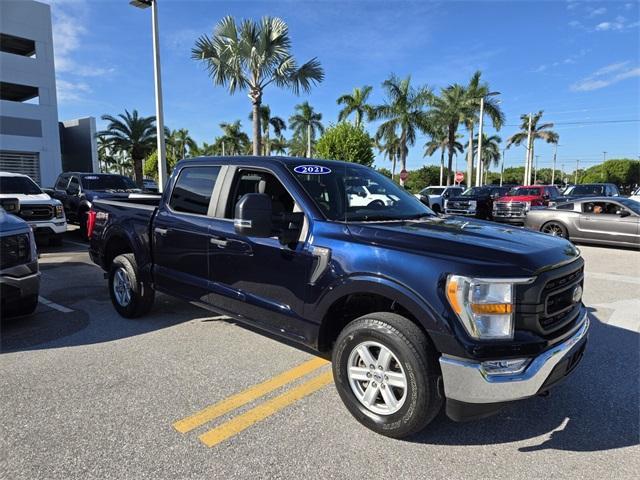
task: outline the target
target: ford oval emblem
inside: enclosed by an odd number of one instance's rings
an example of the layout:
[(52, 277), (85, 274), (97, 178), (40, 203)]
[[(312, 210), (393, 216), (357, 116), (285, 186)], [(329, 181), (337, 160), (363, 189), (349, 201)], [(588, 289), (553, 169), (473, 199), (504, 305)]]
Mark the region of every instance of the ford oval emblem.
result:
[(332, 172), (330, 168), (324, 166), (316, 165), (299, 165), (294, 168), (294, 172), (301, 174), (306, 174), (319, 175), (328, 174)]
[(581, 299), (582, 298), (583, 290), (581, 286), (579, 284), (574, 290), (572, 295), (572, 299), (574, 303), (578, 303)]

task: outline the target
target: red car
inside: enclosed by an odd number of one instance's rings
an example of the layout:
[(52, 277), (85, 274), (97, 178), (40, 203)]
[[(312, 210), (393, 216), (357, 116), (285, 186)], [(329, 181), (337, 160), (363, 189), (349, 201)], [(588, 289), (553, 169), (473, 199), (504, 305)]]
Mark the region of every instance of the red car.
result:
[(526, 213), (534, 206), (548, 206), (550, 200), (552, 200), (561, 195), (556, 186), (536, 185), (531, 186), (520, 186), (513, 189), (505, 196), (498, 198), (493, 204), (493, 219), (496, 221), (517, 224), (524, 224)]

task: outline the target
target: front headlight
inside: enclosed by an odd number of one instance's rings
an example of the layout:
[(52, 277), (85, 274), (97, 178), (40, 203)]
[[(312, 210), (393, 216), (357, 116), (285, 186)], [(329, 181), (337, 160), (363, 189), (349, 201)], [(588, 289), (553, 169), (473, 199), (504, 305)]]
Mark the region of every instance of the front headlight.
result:
[(477, 201), (475, 200), (470, 200), (469, 202), (469, 206), (475, 208), (477, 205)]
[(449, 275), (446, 286), (446, 296), (451, 306), (470, 336), (477, 339), (509, 339), (513, 338), (514, 325), (513, 316), (515, 310), (513, 290), (513, 283), (507, 281), (478, 279), (457, 275)]
[(531, 208), (531, 203), (530, 201), (526, 201), (524, 202), (525, 206), (525, 211), (529, 211)]
[(60, 203), (59, 205), (55, 205), (55, 214), (56, 218), (63, 218), (64, 216), (64, 209), (62, 205)]

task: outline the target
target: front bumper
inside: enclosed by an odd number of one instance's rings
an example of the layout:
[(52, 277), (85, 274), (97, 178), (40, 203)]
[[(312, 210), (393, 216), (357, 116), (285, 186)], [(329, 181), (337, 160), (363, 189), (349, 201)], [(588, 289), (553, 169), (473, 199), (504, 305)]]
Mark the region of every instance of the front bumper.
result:
[(23, 298), (33, 295), (38, 295), (40, 284), (40, 272), (36, 272), (25, 276), (18, 277), (4, 274), (0, 275), (0, 292), (2, 299), (2, 303), (6, 304), (19, 301)]
[(498, 214), (497, 215), (494, 211), (493, 215), (493, 219), (498, 222), (506, 223), (523, 225), (525, 221), (526, 217), (525, 215), (521, 215), (505, 216)]
[(67, 222), (65, 218), (59, 219), (54, 219), (46, 221), (40, 221), (28, 222), (31, 227), (36, 235), (43, 235), (60, 234), (67, 231)]
[(458, 209), (446, 208), (445, 211), (446, 214), (456, 215), (469, 216), (475, 216), (477, 212), (476, 209)]
[(523, 372), (511, 375), (488, 375), (484, 370), (480, 362), (444, 355), (440, 359), (445, 395), (447, 399), (468, 404), (498, 404), (534, 396), (545, 391), (554, 384), (558, 383), (576, 367), (582, 356), (586, 342), (590, 323), (585, 311), (580, 327), (573, 335), (563, 342), (550, 348), (533, 359)]

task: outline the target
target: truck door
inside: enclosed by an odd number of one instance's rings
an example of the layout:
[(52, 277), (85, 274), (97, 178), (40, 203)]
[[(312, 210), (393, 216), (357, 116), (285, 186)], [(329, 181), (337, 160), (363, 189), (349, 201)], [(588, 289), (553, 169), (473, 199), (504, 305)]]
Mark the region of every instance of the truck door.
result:
[(161, 206), (154, 220), (153, 229), (154, 278), (158, 289), (193, 300), (206, 302), (208, 293), (208, 233), (211, 198), (221, 167), (212, 166), (191, 166), (183, 168), (180, 172), (168, 201)]
[(245, 193), (266, 193), (272, 198), (274, 213), (300, 211), (293, 198), (274, 174), (266, 170), (239, 167), (229, 179), (227, 199), (219, 214), (220, 218), (211, 219), (209, 231), (209, 268), (211, 296), (211, 303), (229, 313), (242, 317), (263, 328), (301, 340), (305, 338), (302, 316), (306, 289), (313, 258), (304, 248), (304, 238), (293, 248), (281, 245), (277, 238), (256, 238), (237, 235), (234, 230), (233, 221), (235, 205)]
[(638, 226), (638, 218), (634, 215), (630, 215), (625, 217), (621, 217), (616, 213), (620, 210), (625, 210), (625, 207), (615, 202), (599, 201), (583, 203), (583, 210), (579, 218), (581, 234), (580, 236), (586, 239), (634, 243), (636, 238)]

